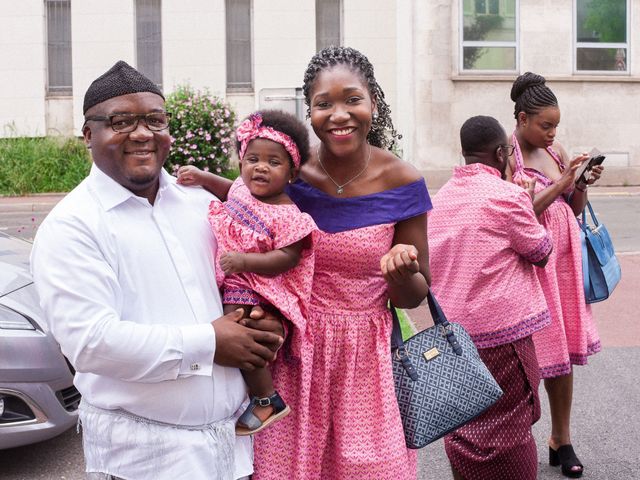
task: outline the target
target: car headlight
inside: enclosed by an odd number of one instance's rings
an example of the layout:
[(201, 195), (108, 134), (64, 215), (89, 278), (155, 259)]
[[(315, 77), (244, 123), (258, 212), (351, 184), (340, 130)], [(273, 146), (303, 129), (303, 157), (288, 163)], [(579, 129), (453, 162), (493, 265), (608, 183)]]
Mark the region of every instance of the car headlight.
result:
[(0, 305), (0, 328), (14, 330), (35, 330), (35, 328), (27, 317), (12, 309), (3, 305)]

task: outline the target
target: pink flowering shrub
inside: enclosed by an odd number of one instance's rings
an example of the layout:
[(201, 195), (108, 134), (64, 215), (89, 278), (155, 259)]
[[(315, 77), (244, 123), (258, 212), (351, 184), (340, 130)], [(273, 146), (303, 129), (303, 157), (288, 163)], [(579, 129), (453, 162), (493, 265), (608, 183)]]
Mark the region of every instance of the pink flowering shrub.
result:
[(166, 109), (173, 114), (170, 123), (170, 131), (172, 138), (172, 148), (166, 164), (167, 169), (174, 174), (181, 165), (194, 165), (204, 170), (224, 175), (229, 173), (230, 167), (229, 162), (234, 146), (234, 131), (235, 113), (230, 106), (221, 99), (211, 95), (206, 91), (198, 91), (189, 86), (180, 86), (166, 98)]

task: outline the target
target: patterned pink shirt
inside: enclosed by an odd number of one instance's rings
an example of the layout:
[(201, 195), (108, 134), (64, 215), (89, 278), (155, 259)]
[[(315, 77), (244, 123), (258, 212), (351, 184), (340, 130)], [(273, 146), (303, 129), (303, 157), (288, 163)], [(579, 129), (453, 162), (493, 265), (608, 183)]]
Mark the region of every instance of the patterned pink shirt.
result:
[(469, 333), (478, 348), (489, 348), (515, 341), (543, 328), (550, 322), (550, 314), (532, 263), (540, 261), (551, 251), (552, 243), (548, 233), (535, 217), (530, 197), (522, 188), (502, 180), (497, 170), (481, 163), (455, 167), (453, 176), (433, 198), (433, 208), (428, 217), (428, 234), (433, 291), (449, 320), (462, 324)]

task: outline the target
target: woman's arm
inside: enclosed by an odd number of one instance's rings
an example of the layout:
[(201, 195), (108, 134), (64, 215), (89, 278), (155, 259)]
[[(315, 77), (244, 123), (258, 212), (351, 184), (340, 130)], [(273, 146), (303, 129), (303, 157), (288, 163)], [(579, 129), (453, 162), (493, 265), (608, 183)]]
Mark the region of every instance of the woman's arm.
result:
[(230, 180), (220, 176), (207, 172), (201, 170), (194, 166), (181, 166), (177, 173), (178, 178), (177, 183), (187, 186), (201, 186), (221, 200), (226, 200), (228, 192), (233, 182)]
[(597, 165), (591, 169), (590, 175), (586, 183), (581, 183), (575, 186), (571, 199), (571, 206), (574, 213), (577, 216), (583, 211), (588, 200), (587, 191), (588, 185), (592, 185), (594, 183), (600, 178), (604, 168), (602, 165)]
[(582, 163), (588, 159), (588, 155), (579, 155), (567, 163), (565, 162), (566, 167), (563, 172), (561, 177), (551, 185), (543, 190), (537, 193), (533, 201), (533, 206), (536, 216), (538, 216), (548, 208), (555, 200), (560, 195), (561, 195), (574, 184), (576, 172)]
[(285, 247), (262, 253), (253, 253), (227, 252), (222, 255), (220, 261), (220, 265), (226, 275), (243, 272), (250, 272), (266, 276), (275, 276), (285, 272), (293, 268), (299, 263), (305, 238), (295, 243)]
[(389, 298), (394, 305), (401, 308), (413, 308), (419, 305), (427, 295), (431, 279), (430, 274), (427, 235), (427, 213), (396, 223), (392, 249), (381, 258), (381, 269), (384, 277), (387, 282)]

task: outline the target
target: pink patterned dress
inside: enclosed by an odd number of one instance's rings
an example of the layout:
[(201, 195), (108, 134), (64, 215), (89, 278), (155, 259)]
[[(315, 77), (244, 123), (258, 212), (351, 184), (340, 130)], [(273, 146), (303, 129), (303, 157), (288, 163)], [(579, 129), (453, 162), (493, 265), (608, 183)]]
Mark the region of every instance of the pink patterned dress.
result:
[(313, 275), (314, 259), (311, 242), (307, 245), (297, 266), (288, 271), (273, 277), (269, 277), (248, 272), (226, 276), (219, 266), (221, 255), (226, 252), (262, 253), (288, 246), (306, 238), (318, 229), (309, 215), (300, 211), (296, 205), (276, 205), (266, 204), (253, 197), (239, 177), (231, 187), (226, 203), (215, 199), (209, 206), (209, 220), (218, 243), (216, 258), (216, 278), (219, 287), (223, 288), (223, 304), (249, 305), (268, 304), (272, 305), (291, 321), (294, 328), (292, 335), (297, 345), (300, 335), (306, 328), (306, 308), (309, 302)]
[[(572, 365), (583, 365), (587, 363), (587, 357), (601, 350), (601, 345), (590, 307), (585, 301), (582, 271), (582, 257), (579, 227), (575, 216), (564, 195), (560, 195), (540, 216), (539, 220), (551, 235), (553, 243), (553, 250), (545, 268), (535, 268), (551, 314), (551, 324), (533, 335), (542, 378), (551, 378), (569, 374), (572, 370)], [(512, 142), (515, 147), (515, 170), (512, 175), (514, 180), (524, 177), (535, 177), (537, 181), (535, 189), (536, 194), (554, 183), (541, 172), (524, 166), (523, 158), (515, 133), (512, 138)], [(565, 167), (557, 153), (549, 147), (547, 150), (562, 172)]]
[(430, 207), (430, 200), (423, 180), (387, 191), (354, 198), (334, 198), (298, 179), (288, 193), (301, 209), (310, 213), (321, 230), (314, 242), (316, 261), (306, 335), (302, 345), (300, 357), (295, 359), (279, 356), (272, 369), (275, 385), (291, 406), (292, 414), (255, 436), (254, 479), (314, 480), (416, 478), (416, 459), (414, 453), (407, 450), (395, 395), (390, 352), (391, 319), (387, 306), (387, 286), (380, 272), (379, 260), (392, 246), (395, 222), (427, 212)]

